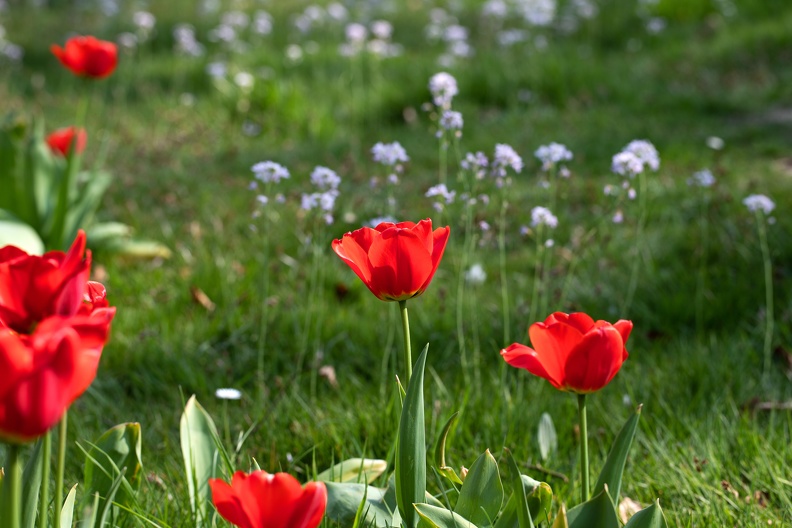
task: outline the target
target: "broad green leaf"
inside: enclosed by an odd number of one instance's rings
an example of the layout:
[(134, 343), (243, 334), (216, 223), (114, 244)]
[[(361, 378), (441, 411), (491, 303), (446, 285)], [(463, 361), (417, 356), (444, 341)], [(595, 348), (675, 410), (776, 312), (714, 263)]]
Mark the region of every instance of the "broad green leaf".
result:
[(356, 483), (365, 482), (370, 484), (380, 476), (387, 468), (387, 462), (383, 460), (358, 458), (352, 458), (339, 463), (317, 475), (314, 480), (325, 482), (352, 482)]
[[(22, 528), (32, 528), (35, 524), (41, 486), (44, 460), (44, 451), (43, 447), (44, 439), (43, 437), (37, 441), (25, 466), (22, 479)], [(46, 515), (46, 512), (42, 512), (41, 515)]]
[(462, 481), (453, 468), (446, 464), (445, 455), (445, 450), (447, 438), (451, 428), (458, 418), (459, 412), (455, 412), (446, 423), (442, 431), (435, 448), (434, 461), (437, 471), (442, 475), (457, 485), (462, 485)]
[(385, 501), (387, 490), (358, 483), (346, 483), (326, 482), (328, 497), (326, 513), (326, 518), (343, 526), (349, 526), (353, 524), (361, 504), (365, 499), (365, 505), (362, 511), (360, 523), (364, 526), (373, 526), (377, 528), (386, 528), (392, 526), (392, 511)]
[(418, 526), (422, 528), (477, 528), (477, 526), (463, 517), (462, 515), (444, 508), (427, 504), (417, 503), (414, 507), (420, 519)]
[[(126, 479), (122, 474), (118, 474), (118, 475), (107, 492), (107, 495), (100, 501), (99, 510), (99, 515), (97, 519), (97, 524), (93, 525), (97, 528), (103, 528), (109, 524), (107, 520), (110, 513), (113, 509), (113, 502), (117, 493)], [(98, 491), (96, 496), (98, 497)]]
[(404, 524), (408, 528), (415, 528), (418, 523), (418, 516), (412, 504), (425, 502), (426, 486), (426, 455), (423, 388), (425, 364), (428, 348), (427, 344), (417, 361), (408, 385), (400, 419), (398, 441), (395, 463), (396, 494), (398, 509)]
[(211, 503), (211, 489), (208, 484), (209, 479), (221, 477), (222, 457), (216, 428), (211, 418), (197, 401), (194, 395), (188, 400), (180, 421), (180, 439), (191, 509), (196, 527), (211, 526), (211, 522), (215, 511), (207, 506)]
[(524, 481), (517, 465), (510, 450), (504, 448), (505, 456), (509, 472), (509, 477), (515, 499), (515, 505), (519, 528), (534, 528), (532, 517), (530, 513), (527, 498), (527, 493)]
[(553, 422), (552, 417), (546, 412), (541, 415), (539, 423), (537, 436), (539, 445), (540, 455), (543, 461), (546, 461), (550, 455), (557, 450), (557, 444), (558, 444), (556, 431)]
[[(75, 484), (69, 492), (59, 513), (60, 517), (60, 524), (61, 528), (71, 528), (72, 524), (75, 502), (76, 496), (77, 484)], [(94, 512), (98, 504), (98, 496), (97, 496), (94, 503)], [(92, 524), (87, 525), (92, 527)]]
[(84, 484), (86, 493), (90, 496), (97, 492), (103, 498), (107, 497), (110, 490), (119, 476), (120, 471), (124, 471), (121, 484), (115, 500), (122, 505), (129, 506), (135, 502), (135, 496), (140, 486), (142, 478), (142, 441), (140, 423), (125, 423), (114, 426), (99, 437), (87, 453), (84, 469)]
[(497, 462), (487, 449), (483, 454), (478, 457), (471, 467), (462, 487), (454, 512), (474, 523), (480, 527), (488, 527), (496, 517), (503, 502), (503, 487), (501, 482)]
[(0, 247), (11, 245), (15, 246), (33, 255), (40, 255), (44, 253), (44, 244), (37, 232), (29, 225), (12, 217), (6, 210), (0, 210)]
[(667, 522), (665, 518), (659, 503), (657, 499), (652, 505), (638, 512), (630, 518), (624, 528), (668, 528)]
[(620, 524), (613, 502), (606, 487), (587, 502), (580, 504), (569, 510), (567, 517), (570, 528), (619, 528)]
[[(82, 522), (81, 528), (93, 528), (95, 525), (98, 517), (99, 511), (99, 497), (98, 493), (94, 495), (94, 499), (91, 506), (87, 509), (87, 513)], [(63, 517), (63, 510), (61, 516)], [(63, 523), (61, 526), (64, 527)]]
[[(552, 502), (552, 488), (546, 483), (537, 481), (526, 475), (521, 475), (528, 505), (530, 515), (532, 519), (542, 520), (546, 518), (550, 509)], [(517, 496), (512, 492), (495, 526), (497, 528), (517, 528), (519, 524), (517, 513)]]
[(76, 235), (78, 229), (86, 229), (92, 222), (96, 212), (100, 206), (104, 195), (110, 184), (113, 180), (110, 174), (102, 171), (88, 171), (80, 174), (80, 179), (84, 181), (76, 198), (70, 205), (65, 223), (65, 227), (66, 239), (73, 239)]
[(627, 458), (634, 438), (641, 413), (642, 406), (639, 406), (633, 415), (628, 419), (615, 440), (610, 452), (592, 492), (593, 494), (597, 494), (604, 490), (606, 485), (610, 495), (614, 501), (615, 506), (618, 502), (621, 484)]

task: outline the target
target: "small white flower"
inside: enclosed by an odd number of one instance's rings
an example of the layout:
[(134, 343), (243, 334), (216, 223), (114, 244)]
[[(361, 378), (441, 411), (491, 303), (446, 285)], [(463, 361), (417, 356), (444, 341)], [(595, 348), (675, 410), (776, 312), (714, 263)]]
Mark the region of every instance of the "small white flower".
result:
[(623, 151), (613, 156), (612, 161), (612, 171), (617, 174), (624, 176), (634, 177), (638, 174), (642, 173), (644, 169), (644, 165), (640, 158), (632, 152)]
[(621, 210), (619, 210), (613, 215), (612, 220), (612, 222), (616, 224), (620, 224), (623, 222), (624, 218), (623, 214)]
[(318, 199), (318, 204), (320, 208), (324, 211), (329, 212), (333, 210), (335, 203), (336, 199), (339, 194), (337, 190), (330, 190), (323, 193), (320, 193)]
[(629, 188), (627, 193), (629, 201), (630, 200), (635, 200), (635, 199), (637, 196), (637, 191), (633, 188)]
[(456, 194), (455, 190), (450, 192), (445, 184), (438, 184), (428, 189), (424, 196), (429, 197), (442, 197), (446, 205), (453, 202)]
[(529, 235), (531, 231), (529, 227), (524, 225), (520, 227), (519, 231), (521, 235), (521, 236), (525, 236)]
[(256, 199), (259, 204), (259, 205), (264, 206), (269, 202), (269, 198), (265, 195), (257, 195)]
[(485, 282), (487, 277), (482, 265), (478, 263), (472, 265), (470, 269), (465, 272), (465, 277), (466, 281), (472, 284), (481, 284)]
[(550, 210), (544, 207), (538, 206), (532, 209), (531, 214), (532, 221), (531, 223), (532, 227), (537, 227), (543, 225), (552, 228), (556, 228), (558, 224), (558, 219)]
[(603, 189), (603, 194), (606, 196), (611, 196), (615, 194), (616, 190), (614, 186), (610, 184), (606, 184)]
[(759, 194), (753, 194), (743, 199), (743, 203), (751, 212), (761, 211), (765, 214), (770, 214), (775, 208), (775, 203), (770, 198), (765, 195)]
[(303, 55), (303, 51), (300, 45), (295, 44), (291, 44), (285, 49), (285, 54), (288, 59), (293, 62), (298, 62), (302, 59)]
[(228, 400), (238, 400), (242, 398), (242, 394), (239, 390), (232, 388), (220, 388), (215, 391), (215, 397), (219, 399)]
[(700, 171), (695, 172), (692, 177), (688, 180), (688, 184), (706, 188), (711, 186), (715, 184), (716, 180), (712, 173), (709, 169), (705, 169)]
[(719, 137), (711, 136), (706, 139), (706, 144), (710, 149), (718, 151), (723, 149), (725, 145), (724, 140)]
[(393, 166), (410, 160), (404, 148), (397, 142), (386, 144), (378, 142), (371, 149), (373, 160), (387, 166)]
[(521, 172), (523, 165), (523, 160), (512, 147), (506, 144), (496, 144), (492, 164), (493, 172), (496, 177), (504, 177), (506, 174), (506, 168), (510, 167), (517, 173)]
[(371, 25), (371, 31), (374, 36), (379, 39), (385, 40), (389, 40), (391, 38), (393, 31), (393, 27), (391, 23), (385, 20), (375, 20)]
[(463, 118), (462, 113), (450, 110), (445, 110), (442, 115), (439, 121), (440, 127), (448, 131), (460, 131), (463, 127)]
[(341, 182), (341, 179), (334, 170), (321, 166), (316, 166), (312, 172), (310, 178), (312, 183), (321, 189), (325, 190), (332, 189), (337, 189), (337, 188)]
[(573, 154), (565, 145), (553, 142), (549, 144), (540, 146), (533, 154), (543, 163), (543, 170), (547, 170), (551, 168), (555, 165), (563, 161), (567, 161), (573, 159)]
[(256, 34), (261, 35), (268, 35), (272, 32), (273, 28), (273, 21), (272, 17), (267, 11), (260, 10), (255, 13), (253, 24), (253, 30)]
[(351, 23), (346, 26), (345, 31), (345, 35), (348, 42), (355, 44), (362, 44), (366, 39), (368, 35), (368, 30), (364, 25), (357, 23)]
[(234, 81), (236, 85), (243, 89), (248, 89), (253, 87), (255, 80), (252, 74), (248, 72), (243, 71), (237, 73), (234, 77)]
[(283, 179), (289, 178), (289, 171), (281, 165), (272, 161), (264, 161), (256, 164), (251, 167), (251, 171), (253, 172), (256, 179), (264, 183), (277, 183)]
[(446, 72), (439, 72), (431, 77), (428, 86), (434, 102), (436, 106), (447, 109), (451, 107), (451, 103), (454, 96), (458, 94), (458, 86), (455, 78)]
[(647, 166), (653, 171), (658, 171), (660, 164), (660, 160), (658, 152), (654, 145), (648, 141), (644, 140), (633, 140), (622, 150), (625, 152), (631, 152), (640, 159), (643, 164)]
[(392, 185), (397, 185), (399, 182), (399, 178), (397, 174), (396, 174), (391, 173), (387, 178), (388, 183)]
[(554, 240), (552, 239), (547, 239), (544, 244), (545, 247), (548, 248), (552, 248), (554, 245)]
[(206, 65), (205, 72), (211, 77), (216, 78), (225, 77), (227, 70), (227, 65), (223, 62), (211, 62)]
[(476, 179), (483, 179), (486, 174), (486, 170), (488, 166), (489, 162), (485, 154), (481, 151), (474, 153), (467, 153), (465, 157), (460, 164), (463, 169), (471, 171), (475, 175)]
[(368, 221), (367, 223), (370, 227), (375, 228), (379, 225), (383, 223), (391, 223), (395, 224), (399, 222), (393, 216), (385, 216), (383, 217), (376, 217)]
[(491, 227), (489, 223), (483, 220), (479, 222), (479, 227), (482, 231), (487, 232), (489, 231)]
[(133, 14), (133, 24), (140, 30), (146, 32), (151, 31), (154, 27), (156, 23), (156, 18), (152, 13), (145, 11), (138, 11)]

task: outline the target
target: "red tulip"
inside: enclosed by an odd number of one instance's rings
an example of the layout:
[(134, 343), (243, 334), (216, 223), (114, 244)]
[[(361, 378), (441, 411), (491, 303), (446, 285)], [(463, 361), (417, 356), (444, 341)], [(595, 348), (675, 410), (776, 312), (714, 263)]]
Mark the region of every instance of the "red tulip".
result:
[(583, 394), (598, 391), (609, 383), (617, 373), (628, 356), (625, 346), (633, 326), (631, 321), (621, 320), (612, 325), (604, 321), (595, 321), (585, 313), (565, 313), (557, 312), (547, 317), (546, 321), (533, 324), (528, 330), (533, 349), (516, 343), (501, 351), (503, 357), (509, 365), (524, 369), (549, 381), (556, 389)]
[(303, 488), (295, 478), (286, 473), (269, 474), (264, 471), (255, 471), (249, 474), (239, 471), (233, 475), (230, 485), (221, 479), (209, 479), (213, 502), (221, 516), (240, 528), (315, 528), (321, 523), (327, 504), (327, 491), (323, 482), (310, 482)]
[(85, 130), (81, 128), (71, 127), (67, 127), (56, 130), (47, 137), (46, 141), (51, 150), (55, 153), (66, 157), (73, 147), (78, 154), (84, 151), (87, 141), (87, 135)]
[(90, 253), (85, 251), (86, 243), (85, 232), (79, 231), (68, 253), (57, 251), (48, 252), (42, 256), (29, 255), (20, 249), (13, 246), (7, 246), (0, 249), (0, 324), (20, 333), (29, 333), (35, 324), (50, 316), (56, 315), (69, 316), (75, 315), (80, 309), (85, 297), (91, 262)]
[(376, 297), (385, 301), (403, 301), (422, 294), (429, 285), (437, 269), (444, 252), (450, 232), (449, 227), (436, 228), (433, 232), (431, 219), (425, 219), (416, 224), (409, 222), (391, 223), (387, 222), (379, 224), (375, 229), (364, 227), (333, 241), (332, 247), (335, 252), (358, 276)]
[(67, 41), (64, 48), (53, 44), (51, 48), (52, 53), (70, 70), (76, 75), (94, 78), (101, 78), (109, 76), (114, 70), (117, 64), (117, 49), (114, 43), (97, 39), (92, 36), (79, 36), (71, 38)]
[(115, 308), (99, 308), (91, 314), (68, 317), (55, 316), (44, 319), (30, 335), (18, 333), (9, 328), (0, 328), (0, 370), (3, 374), (0, 378), (0, 438), (15, 442), (30, 441), (44, 434), (58, 422), (68, 408), (87, 388), (95, 377), (102, 349), (108, 338), (110, 323), (115, 313)]

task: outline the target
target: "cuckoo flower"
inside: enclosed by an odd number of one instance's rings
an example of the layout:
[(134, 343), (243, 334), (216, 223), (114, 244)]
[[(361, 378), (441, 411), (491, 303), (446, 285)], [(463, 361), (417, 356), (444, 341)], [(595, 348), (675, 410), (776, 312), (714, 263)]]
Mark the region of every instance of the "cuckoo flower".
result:
[(50, 134), (46, 139), (47, 144), (53, 152), (64, 157), (68, 156), (72, 149), (78, 154), (84, 151), (87, 141), (87, 136), (86, 132), (83, 128), (69, 127), (65, 127), (57, 130)]
[(51, 48), (52, 53), (60, 60), (62, 64), (76, 75), (94, 78), (103, 78), (111, 75), (117, 64), (117, 49), (115, 44), (111, 42), (100, 40), (92, 36), (78, 36), (68, 40), (63, 48), (53, 44)]
[(384, 301), (403, 301), (422, 294), (429, 285), (437, 269), (444, 252), (450, 232), (449, 227), (436, 228), (433, 232), (431, 219), (425, 219), (416, 224), (409, 222), (392, 223), (388, 222), (381, 223), (374, 228), (365, 227), (346, 234), (332, 243), (333, 250), (358, 276), (376, 297)]
[(233, 476), (230, 484), (220, 479), (210, 479), (209, 484), (212, 491), (212, 500), (221, 516), (239, 528), (316, 528), (321, 523), (327, 504), (327, 490), (322, 482), (310, 482), (303, 488), (294, 477), (286, 473), (269, 474), (264, 471), (255, 471), (249, 474), (238, 471)]
[(27, 254), (22, 250), (13, 246), (0, 247), (0, 326), (5, 326), (19, 333), (29, 333), (36, 324), (51, 315), (69, 316), (75, 315), (81, 308), (86, 292), (86, 285), (90, 271), (90, 252), (86, 252), (86, 238), (83, 230), (79, 232), (68, 252), (52, 251), (40, 256)]
[(503, 358), (512, 366), (524, 369), (549, 381), (556, 389), (583, 394), (598, 391), (608, 384), (617, 373), (628, 354), (625, 346), (633, 326), (631, 321), (621, 320), (613, 324), (603, 321), (595, 321), (585, 313), (565, 313), (557, 312), (547, 317), (545, 321), (532, 324), (528, 331), (533, 348), (516, 343), (501, 351)]

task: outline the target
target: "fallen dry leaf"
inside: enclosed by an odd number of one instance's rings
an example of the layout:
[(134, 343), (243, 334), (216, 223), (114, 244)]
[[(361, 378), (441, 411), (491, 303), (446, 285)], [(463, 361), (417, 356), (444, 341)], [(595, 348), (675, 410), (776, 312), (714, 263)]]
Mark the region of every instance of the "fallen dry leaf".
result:
[(636, 501), (630, 498), (625, 496), (619, 503), (618, 508), (619, 516), (622, 522), (626, 524), (631, 517), (635, 514), (643, 509), (642, 505)]
[(211, 300), (201, 289), (194, 285), (191, 288), (191, 293), (193, 300), (203, 307), (209, 312), (213, 312), (217, 306)]

